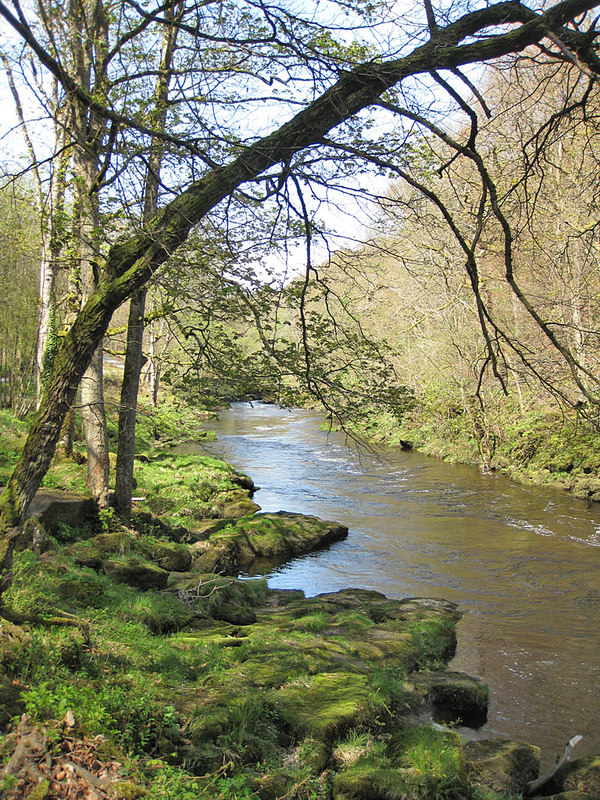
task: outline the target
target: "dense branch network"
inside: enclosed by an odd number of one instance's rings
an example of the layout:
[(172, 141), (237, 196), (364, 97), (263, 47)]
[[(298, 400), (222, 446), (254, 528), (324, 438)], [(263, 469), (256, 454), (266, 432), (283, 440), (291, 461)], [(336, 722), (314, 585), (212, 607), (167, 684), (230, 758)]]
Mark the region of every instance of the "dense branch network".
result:
[[(215, 97), (215, 105), (197, 119), (209, 146), (201, 151), (202, 166), (185, 171), (194, 178), (135, 233), (111, 246), (99, 263), (99, 281), (62, 342), (42, 403), (19, 462), (0, 500), (0, 515), (5, 526), (17, 523), (31, 500), (49, 464), (66, 414), (81, 376), (102, 337), (114, 310), (152, 277), (159, 267), (184, 243), (193, 229), (223, 203), (230, 203), (240, 189), (262, 181), (266, 172), (283, 175), (274, 192), (284, 185), (296, 154), (316, 151), (327, 138), (334, 166), (338, 153), (348, 152), (356, 136), (361, 139), (356, 155), (402, 171), (405, 152), (379, 154), (373, 139), (359, 134), (367, 112), (382, 102), (392, 109), (411, 81), (433, 75), (439, 83), (449, 85), (438, 73), (445, 71), (455, 75), (462, 67), (525, 52), (529, 48), (541, 48), (550, 59), (580, 64), (593, 78), (600, 74), (595, 27), (577, 21), (596, 6), (588, 0), (563, 0), (540, 14), (519, 2), (496, 2), (445, 23), (443, 14), (436, 19), (431, 4), (427, 4), (428, 38), (416, 39), (412, 50), (399, 57), (365, 57), (363, 48), (342, 58), (326, 42), (318, 63), (307, 72), (299, 57), (315, 52), (314, 28), (306, 24), (298, 39), (290, 17), (257, 4), (253, 9), (263, 14), (265, 29), (287, 31), (287, 56), (281, 61), (272, 61), (276, 80), (287, 71), (288, 91), (282, 102), (281, 117), (290, 111), (296, 91), (304, 107), (269, 134), (261, 135), (265, 120), (260, 120), (255, 136), (235, 123), (227, 135), (226, 96)], [(42, 66), (88, 109), (117, 128), (153, 137), (156, 132), (141, 120), (114, 107), (80, 85), (64, 68), (49, 48), (41, 44), (16, 3), (16, 12), (0, 1), (0, 14)], [(476, 118), (452, 89), (450, 93), (471, 119), (470, 138), (461, 155), (477, 158), (473, 145), (477, 133)], [(164, 142), (189, 150), (193, 136), (163, 135)], [(477, 235), (464, 248), (476, 290), (477, 272), (470, 255), (477, 242)], [(142, 26), (161, 20), (160, 6), (138, 22)], [(401, 115), (421, 126), (424, 118), (405, 108)], [(491, 321), (483, 303), (479, 310), (484, 330)], [(191, 39), (201, 31), (189, 24), (184, 32)], [(271, 35), (264, 35), (264, 47), (274, 41)], [(217, 123), (210, 125), (206, 122), (212, 112)], [(419, 93), (414, 91), (411, 103), (418, 102)], [(489, 196), (491, 188), (481, 172)], [(231, 67), (231, 75), (240, 67), (237, 63)], [(490, 341), (489, 354), (496, 352)], [(242, 44), (233, 40), (232, 49)], [(259, 72), (258, 60), (252, 70)]]

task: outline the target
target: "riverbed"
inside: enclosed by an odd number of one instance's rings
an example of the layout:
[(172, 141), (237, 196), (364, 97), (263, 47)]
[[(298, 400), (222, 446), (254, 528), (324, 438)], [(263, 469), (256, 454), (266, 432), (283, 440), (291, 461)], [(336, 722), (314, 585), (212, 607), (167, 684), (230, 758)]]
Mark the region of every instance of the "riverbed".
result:
[(270, 588), (301, 588), (309, 596), (350, 586), (378, 590), (391, 597), (426, 596), (443, 597), (457, 602), (465, 614), (458, 627), (459, 649), (451, 667), (484, 678), (492, 692), (488, 722), (478, 735), (505, 736), (541, 746), (545, 765), (552, 762), (569, 737), (579, 733), (584, 737), (575, 754), (579, 756), (600, 751), (600, 508), (558, 490), (520, 486), (499, 475), (483, 475), (475, 468), (447, 464), (416, 453), (385, 450), (367, 451), (346, 440), (343, 434), (323, 431), (323, 419), (311, 411), (282, 409), (268, 404), (236, 403), (207, 426), (217, 433), (218, 441), (201, 445), (251, 475), (260, 488), (254, 498), (265, 511), (288, 510), (340, 521), (350, 528), (349, 538), (325, 550), (269, 570), (266, 575)]

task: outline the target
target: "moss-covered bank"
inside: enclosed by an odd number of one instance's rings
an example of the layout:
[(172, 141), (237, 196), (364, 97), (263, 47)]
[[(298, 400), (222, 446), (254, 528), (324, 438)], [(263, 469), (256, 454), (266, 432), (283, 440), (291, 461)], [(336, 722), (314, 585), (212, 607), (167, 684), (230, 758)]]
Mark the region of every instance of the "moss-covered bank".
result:
[[(15, 581), (7, 597), (7, 617), (0, 627), (2, 725), (6, 726), (0, 745), (4, 758), (0, 782), (4, 798), (105, 797), (210, 798), (321, 798), (396, 797), (467, 798), (472, 796), (463, 747), (455, 734), (409, 723), (407, 718), (427, 701), (438, 672), (454, 652), (457, 610), (450, 602), (425, 600), (392, 601), (375, 592), (349, 590), (306, 599), (301, 591), (269, 591), (263, 581), (243, 581), (194, 571), (170, 572), (166, 590), (136, 588), (114, 571), (82, 565), (78, 547), (56, 543), (42, 556), (25, 550), (16, 557)], [(168, 558), (186, 547), (158, 537), (153, 540), (132, 532), (121, 543), (124, 553), (136, 550)], [(92, 547), (111, 554), (121, 532), (94, 536)], [(474, 686), (468, 703), (485, 710), (487, 695), (483, 687)]]
[(533, 403), (526, 409), (507, 399), (483, 411), (441, 397), (435, 402), (420, 404), (398, 416), (373, 408), (365, 407), (363, 415), (349, 426), (371, 441), (412, 448), (429, 455), (456, 463), (472, 464), (491, 471), (498, 471), (521, 483), (550, 486), (572, 492), (577, 498), (600, 502), (600, 441), (596, 421), (586, 419), (575, 409), (563, 411)]

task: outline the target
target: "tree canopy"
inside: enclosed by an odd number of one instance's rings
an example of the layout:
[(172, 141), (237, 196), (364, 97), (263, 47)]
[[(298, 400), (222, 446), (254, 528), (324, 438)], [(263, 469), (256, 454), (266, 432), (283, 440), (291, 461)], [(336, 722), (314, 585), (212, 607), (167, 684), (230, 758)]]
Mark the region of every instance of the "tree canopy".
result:
[[(44, 75), (58, 84), (62, 96), (73, 98), (85, 112), (89, 131), (97, 133), (101, 168), (89, 191), (103, 193), (106, 214), (117, 213), (94, 257), (95, 287), (62, 340), (24, 451), (0, 499), (0, 518), (5, 529), (18, 524), (46, 471), (79, 382), (105, 332), (115, 309), (146, 283), (196, 229), (242, 229), (261, 216), (269, 215), (274, 229), (284, 216), (308, 239), (306, 281), (315, 274), (309, 245), (319, 233), (314, 211), (333, 188), (369, 193), (369, 173), (397, 177), (436, 205), (460, 246), (495, 371), (499, 373), (493, 339), (497, 335), (480, 289), (476, 254), (477, 224), (467, 239), (455, 224), (452, 211), (413, 168), (416, 150), (425, 135), (434, 135), (452, 150), (449, 160), (467, 159), (477, 172), (482, 208), (496, 216), (504, 242), (505, 277), (521, 304), (543, 330), (543, 320), (514, 278), (510, 232), (496, 200), (495, 186), (478, 151), (479, 113), (490, 111), (470, 67), (497, 64), (509, 56), (527, 64), (539, 62), (554, 64), (558, 75), (576, 70), (581, 78), (576, 98), (566, 97), (563, 107), (536, 121), (541, 149), (544, 131), (559, 117), (572, 113), (572, 102), (584, 106), (596, 89), (600, 68), (593, 1), (564, 0), (535, 9), (523, 2), (465, 2), (412, 4), (407, 12), (401, 3), (328, 3), (322, 13), (291, 3), (182, 3), (167, 125), (157, 132), (146, 112), (157, 64), (154, 52), (173, 3), (96, 2), (74, 4), (86, 10), (83, 21), (100, 20), (101, 38), (83, 24), (79, 32), (91, 65), (91, 82), (83, 82), (64, 52), (64, 41), (48, 23), (48, 15), (60, 13), (59, 6), (39, 4), (36, 11), (25, 12), (19, 4), (0, 2), (0, 14), (18, 41), (12, 57), (26, 75)], [(166, 150), (156, 214), (146, 220), (138, 205), (141, 165), (148, 165), (150, 145), (159, 136)], [(78, 138), (64, 145), (84, 149), (91, 144)], [(10, 538), (5, 539), (3, 565), (10, 560)], [(469, 123), (456, 134), (459, 116)], [(63, 35), (73, 36), (72, 25)]]

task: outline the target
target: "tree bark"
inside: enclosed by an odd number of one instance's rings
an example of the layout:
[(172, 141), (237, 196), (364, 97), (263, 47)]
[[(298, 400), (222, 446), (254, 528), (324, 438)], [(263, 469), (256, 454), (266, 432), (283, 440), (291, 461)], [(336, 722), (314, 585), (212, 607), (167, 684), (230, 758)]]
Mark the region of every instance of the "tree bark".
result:
[[(73, 171), (76, 225), (75, 231), (78, 263), (81, 279), (83, 302), (87, 299), (95, 289), (100, 258), (100, 222), (97, 180), (99, 171), (99, 152), (106, 122), (75, 98), (72, 107), (73, 128), (76, 145), (73, 151), (72, 167)], [(82, 418), (87, 450), (87, 474), (86, 485), (100, 508), (109, 507), (109, 461), (108, 438), (104, 396), (103, 363), (103, 348), (101, 339), (96, 351), (90, 360), (81, 384)], [(107, 47), (108, 31), (101, 0), (73, 0), (69, 7), (69, 18), (71, 25), (70, 47), (72, 52), (73, 70), (81, 84), (89, 91), (92, 86), (92, 75), (95, 69), (94, 54), (96, 48)], [(95, 75), (96, 90), (101, 91), (103, 75)]]
[(117, 457), (115, 473), (115, 508), (123, 521), (128, 523), (131, 513), (134, 459), (136, 438), (135, 432), (140, 374), (144, 362), (142, 344), (143, 346), (145, 304), (147, 291), (143, 286), (131, 299), (128, 319), (126, 352), (120, 401)]

